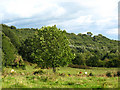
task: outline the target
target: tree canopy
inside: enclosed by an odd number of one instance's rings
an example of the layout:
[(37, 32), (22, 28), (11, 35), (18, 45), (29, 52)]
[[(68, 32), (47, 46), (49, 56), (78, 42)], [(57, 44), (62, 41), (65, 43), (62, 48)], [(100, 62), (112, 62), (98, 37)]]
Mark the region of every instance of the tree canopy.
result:
[(87, 32), (87, 35), (92, 36), (93, 34), (91, 32)]
[(37, 32), (33, 37), (29, 37), (29, 38), (25, 40), (24, 44), (22, 50), (23, 48), (23, 54), (26, 58), (27, 59), (31, 62), (34, 62), (44, 67), (53, 67), (53, 71), (56, 72), (55, 67), (59, 66), (63, 66), (68, 64), (74, 56), (71, 52), (71, 50), (69, 46), (70, 43), (65, 34), (65, 31), (63, 31), (59, 29), (55, 26), (50, 27), (50, 26), (46, 27), (42, 27), (41, 29), (37, 30)]

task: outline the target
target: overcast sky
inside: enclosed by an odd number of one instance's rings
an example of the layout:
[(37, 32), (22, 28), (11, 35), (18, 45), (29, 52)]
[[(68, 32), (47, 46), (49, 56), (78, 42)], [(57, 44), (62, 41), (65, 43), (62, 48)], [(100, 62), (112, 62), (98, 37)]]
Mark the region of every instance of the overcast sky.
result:
[(72, 33), (72, 32), (76, 34), (81, 33), (85, 33), (89, 31), (96, 35), (100, 33), (107, 37), (111, 39), (118, 39), (118, 1), (120, 0), (0, 0), (0, 23), (3, 23), (9, 25), (14, 25), (18, 28), (29, 28), (27, 27), (34, 28), (40, 28), (43, 26), (51, 26), (55, 24), (57, 25), (57, 27), (63, 30), (65, 29), (68, 32)]

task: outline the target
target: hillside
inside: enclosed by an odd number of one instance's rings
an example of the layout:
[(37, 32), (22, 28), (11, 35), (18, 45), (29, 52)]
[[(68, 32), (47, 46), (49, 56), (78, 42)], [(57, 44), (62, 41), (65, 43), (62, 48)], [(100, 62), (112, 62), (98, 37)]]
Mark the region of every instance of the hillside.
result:
[[(69, 40), (70, 44), (69, 46), (71, 47), (73, 53), (75, 53), (75, 59), (72, 60), (71, 64), (85, 65), (90, 66), (95, 66), (104, 67), (102, 66), (109, 67), (118, 67), (120, 62), (118, 55), (119, 55), (118, 46), (118, 42), (120, 41), (115, 40), (111, 40), (108, 38), (100, 34), (96, 36), (93, 36), (89, 34), (82, 34), (80, 33), (77, 35), (73, 33), (67, 33), (66, 31), (66, 35)], [(36, 33), (38, 29), (30, 28), (16, 29), (16, 27), (14, 26), (9, 26), (2, 24), (2, 39), (3, 48), (2, 46), (3, 58), (3, 65), (5, 65), (6, 66), (12, 64), (10, 63), (14, 63), (14, 64), (11, 65), (15, 65), (15, 61), (16, 61), (17, 57), (22, 57), (21, 60), (22, 62), (22, 58), (25, 58), (21, 55), (21, 49), (24, 42), (27, 38), (32, 36)], [(20, 64), (20, 63), (21, 62), (17, 63)], [(19, 59), (18, 61), (20, 61)]]

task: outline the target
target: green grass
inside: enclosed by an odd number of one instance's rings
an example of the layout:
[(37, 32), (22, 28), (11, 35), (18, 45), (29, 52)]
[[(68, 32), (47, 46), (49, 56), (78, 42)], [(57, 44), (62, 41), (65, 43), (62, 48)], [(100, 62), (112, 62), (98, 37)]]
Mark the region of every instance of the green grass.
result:
[[(116, 68), (101, 68), (83, 69), (79, 69), (67, 67), (61, 67), (57, 68), (57, 72), (55, 75), (52, 71), (52, 69), (42, 69), (44, 73), (45, 74), (38, 74), (34, 75), (33, 72), (41, 69), (35, 69), (33, 68), (37, 65), (29, 66), (31, 65), (27, 65), (26, 68), (26, 70), (18, 69), (13, 69), (17, 72), (15, 74), (11, 74), (10, 72), (12, 68), (4, 68), (4, 74), (2, 76), (2, 87), (5, 88), (118, 88), (118, 77), (114, 77), (98, 76), (101, 75), (105, 75), (107, 71), (108, 72), (114, 73), (117, 72), (118, 69)], [(94, 76), (89, 76), (84, 74), (84, 72), (88, 72), (88, 75), (91, 71), (92, 72)], [(80, 72), (82, 72), (82, 74), (77, 74)], [(65, 74), (63, 75), (59, 75), (63, 73)], [(69, 73), (70, 75), (70, 76), (68, 75)]]

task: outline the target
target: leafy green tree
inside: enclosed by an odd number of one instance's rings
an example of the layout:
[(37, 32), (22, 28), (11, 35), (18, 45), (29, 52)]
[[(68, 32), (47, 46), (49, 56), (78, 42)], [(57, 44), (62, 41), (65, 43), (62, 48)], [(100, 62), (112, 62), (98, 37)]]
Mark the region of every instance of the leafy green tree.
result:
[(12, 29), (16, 29), (16, 27), (14, 26), (9, 27)]
[(102, 34), (98, 34), (98, 36), (104, 36)]
[(3, 26), (3, 33), (8, 37), (9, 37), (10, 40), (14, 46), (15, 46), (18, 50), (20, 46), (20, 42), (18, 37), (10, 28)]
[(78, 36), (82, 36), (82, 33), (79, 33)]
[(72, 61), (70, 60), (74, 58), (74, 56), (71, 52), (71, 50), (69, 46), (70, 43), (69, 42), (65, 34), (65, 32), (59, 29), (55, 26), (49, 27), (51, 26), (46, 27), (42, 27), (39, 31), (38, 29), (38, 34), (37, 34), (33, 37), (27, 39), (24, 43), (24, 44), (23, 48), (22, 48), (24, 52), (23, 53), (24, 57), (28, 58), (26, 59), (35, 63), (37, 63), (44, 66), (51, 67), (53, 68), (53, 72), (56, 72), (56, 67), (61, 66), (67, 65), (67, 64)]
[(16, 50), (12, 43), (11, 43), (9, 38), (3, 34), (2, 35), (2, 50), (4, 53), (4, 57), (2, 62), (3, 66), (9, 66), (13, 64), (11, 63), (14, 63), (15, 58)]
[(92, 36), (93, 34), (91, 32), (87, 32), (87, 35)]
[(75, 58), (76, 59), (72, 60), (73, 64), (84, 65), (86, 65), (85, 57), (84, 54), (80, 53), (77, 53)]
[(109, 59), (117, 58), (118, 56), (118, 54), (112, 53), (107, 53), (106, 57)]
[(91, 56), (86, 62), (86, 63), (88, 66), (92, 66), (93, 67), (98, 66), (99, 62), (98, 64), (99, 60), (99, 59), (97, 55), (93, 55), (95, 56)]
[(106, 62), (106, 67), (120, 67), (120, 62), (119, 58), (115, 58)]

